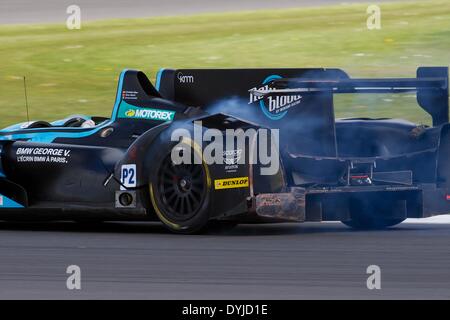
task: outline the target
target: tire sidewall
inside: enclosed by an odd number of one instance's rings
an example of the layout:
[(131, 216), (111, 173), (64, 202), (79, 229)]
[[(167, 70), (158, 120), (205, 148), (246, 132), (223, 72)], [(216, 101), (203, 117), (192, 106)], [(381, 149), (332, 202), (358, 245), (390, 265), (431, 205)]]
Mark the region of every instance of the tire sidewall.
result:
[[(172, 218), (169, 218), (161, 199), (161, 195), (159, 194), (158, 185), (159, 172), (165, 160), (170, 153), (172, 148), (164, 152), (157, 163), (157, 170), (153, 170), (153, 173), (150, 178), (149, 186), (149, 190), (151, 203), (156, 214), (166, 228), (173, 232), (185, 234), (195, 233), (201, 231), (208, 223), (210, 216), (209, 214), (211, 189), (211, 178), (209, 173), (209, 169), (206, 163), (202, 162), (201, 166), (205, 176), (206, 190), (202, 205), (197, 211), (194, 216), (186, 220), (180, 221), (176, 221)], [(183, 141), (180, 144), (198, 153), (197, 149), (192, 147), (192, 144)]]
[(353, 201), (350, 206), (350, 213), (351, 219), (347, 221), (341, 221), (346, 225), (355, 229), (366, 230), (372, 230), (383, 229), (399, 224), (405, 220), (404, 218), (396, 218), (390, 217), (390, 208), (387, 209), (379, 206), (375, 205), (369, 201)]

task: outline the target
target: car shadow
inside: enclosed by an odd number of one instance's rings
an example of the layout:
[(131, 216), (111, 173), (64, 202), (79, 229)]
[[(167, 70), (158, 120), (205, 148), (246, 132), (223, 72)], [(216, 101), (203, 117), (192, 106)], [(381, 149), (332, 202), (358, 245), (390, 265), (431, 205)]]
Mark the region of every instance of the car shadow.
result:
[[(406, 223), (383, 230), (354, 230), (345, 226), (339, 222), (313, 222), (308, 223), (290, 223), (268, 224), (242, 224), (230, 230), (221, 230), (213, 229), (194, 236), (211, 236), (215, 235), (226, 236), (248, 236), (252, 237), (259, 236), (278, 236), (310, 234), (327, 234), (346, 233), (350, 234), (371, 233), (378, 233), (383, 234), (393, 232), (424, 231), (432, 229), (443, 229), (450, 230), (450, 224), (410, 224)], [(88, 223), (64, 222), (10, 222), (0, 221), (0, 231), (61, 232), (96, 233), (153, 234), (173, 234), (160, 223), (156, 222), (110, 222)]]
[(170, 233), (161, 223), (145, 222), (102, 222), (82, 223), (66, 221), (36, 222), (14, 222), (0, 221), (0, 231), (4, 230), (13, 231), (31, 231), (35, 232), (38, 231), (47, 232), (75, 232), (98, 233)]

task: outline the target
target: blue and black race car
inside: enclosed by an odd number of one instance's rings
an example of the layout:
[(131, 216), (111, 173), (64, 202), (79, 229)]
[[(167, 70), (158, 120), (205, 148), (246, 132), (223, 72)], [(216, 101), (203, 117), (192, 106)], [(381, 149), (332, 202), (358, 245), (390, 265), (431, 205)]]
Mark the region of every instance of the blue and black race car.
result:
[[(203, 230), (212, 224), (234, 225), (238, 223), (340, 221), (354, 228), (384, 228), (398, 224), (408, 217), (420, 218), (450, 213), (450, 140), (448, 108), (448, 69), (441, 67), (418, 68), (416, 79), (353, 79), (339, 69), (161, 69), (154, 87), (142, 71), (124, 70), (120, 76), (115, 104), (110, 118), (78, 115), (54, 122), (32, 121), (8, 127), (0, 131), (0, 220), (55, 220), (100, 221), (109, 220), (160, 221), (173, 232), (192, 233)], [(266, 128), (279, 130), (279, 168), (269, 176), (261, 173), (262, 164), (251, 162), (249, 158), (256, 144), (248, 139), (246, 146), (250, 152), (243, 153), (235, 147), (223, 150), (224, 162), (211, 164), (203, 161), (203, 152), (209, 143), (200, 145), (186, 135), (175, 141), (171, 138), (176, 130), (194, 134), (196, 123), (201, 123), (200, 131), (214, 129), (227, 135), (227, 129), (243, 130)], [(432, 126), (420, 125), (403, 120), (358, 118), (335, 120), (333, 96), (341, 94), (387, 93), (415, 92), (418, 104), (431, 116)], [(175, 163), (171, 156), (175, 145), (179, 153), (187, 152), (201, 161), (191, 163)]]

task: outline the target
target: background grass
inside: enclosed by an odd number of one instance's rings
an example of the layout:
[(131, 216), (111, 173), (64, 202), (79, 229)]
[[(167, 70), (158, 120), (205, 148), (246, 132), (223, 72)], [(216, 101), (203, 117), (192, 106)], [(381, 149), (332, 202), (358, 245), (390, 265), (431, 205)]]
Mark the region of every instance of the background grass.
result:
[[(450, 65), (450, 0), (430, 0), (419, 2), (382, 4), (382, 29), (370, 31), (366, 28), (366, 5), (343, 5), (331, 7), (250, 12), (142, 19), (113, 20), (83, 23), (81, 30), (67, 30), (64, 25), (32, 25), (0, 26), (0, 127), (26, 120), (24, 104), (22, 76), (27, 75), (31, 119), (51, 120), (77, 113), (109, 115), (112, 109), (118, 76), (123, 68), (143, 69), (153, 80), (159, 67), (185, 68), (190, 67), (342, 67), (354, 77), (389, 76), (414, 76), (418, 65)], [(385, 116), (400, 117), (428, 124), (428, 117), (415, 103), (414, 95), (362, 96), (341, 96), (337, 98), (337, 116)]]

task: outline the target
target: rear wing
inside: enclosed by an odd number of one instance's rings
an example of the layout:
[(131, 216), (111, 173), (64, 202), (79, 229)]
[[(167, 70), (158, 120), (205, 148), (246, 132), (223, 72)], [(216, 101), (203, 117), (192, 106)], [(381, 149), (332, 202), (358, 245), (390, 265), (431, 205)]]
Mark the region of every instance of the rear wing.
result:
[(212, 114), (221, 113), (229, 115), (267, 127), (280, 129), (280, 142), (288, 144), (297, 153), (328, 157), (337, 156), (334, 105), (334, 94), (339, 93), (394, 92), (417, 92), (417, 103), (430, 114), (433, 120), (433, 125), (437, 126), (449, 122), (448, 81), (448, 69), (443, 67), (423, 67), (418, 69), (416, 78), (408, 79), (353, 79), (341, 69), (310, 68), (272, 68), (260, 69), (256, 68), (240, 69), (161, 69), (157, 76), (156, 88), (164, 98), (190, 106), (204, 109)]
[(263, 98), (271, 96), (295, 96), (303, 93), (322, 92), (330, 92), (334, 94), (345, 93), (393, 93), (416, 92), (418, 104), (428, 113), (432, 116), (433, 126), (437, 126), (449, 122), (449, 114), (448, 67), (420, 67), (417, 71), (417, 78), (397, 78), (375, 79), (353, 79), (349, 78), (331, 79), (284, 78), (272, 80), (267, 88), (261, 89), (254, 89), (248, 90), (254, 95)]

